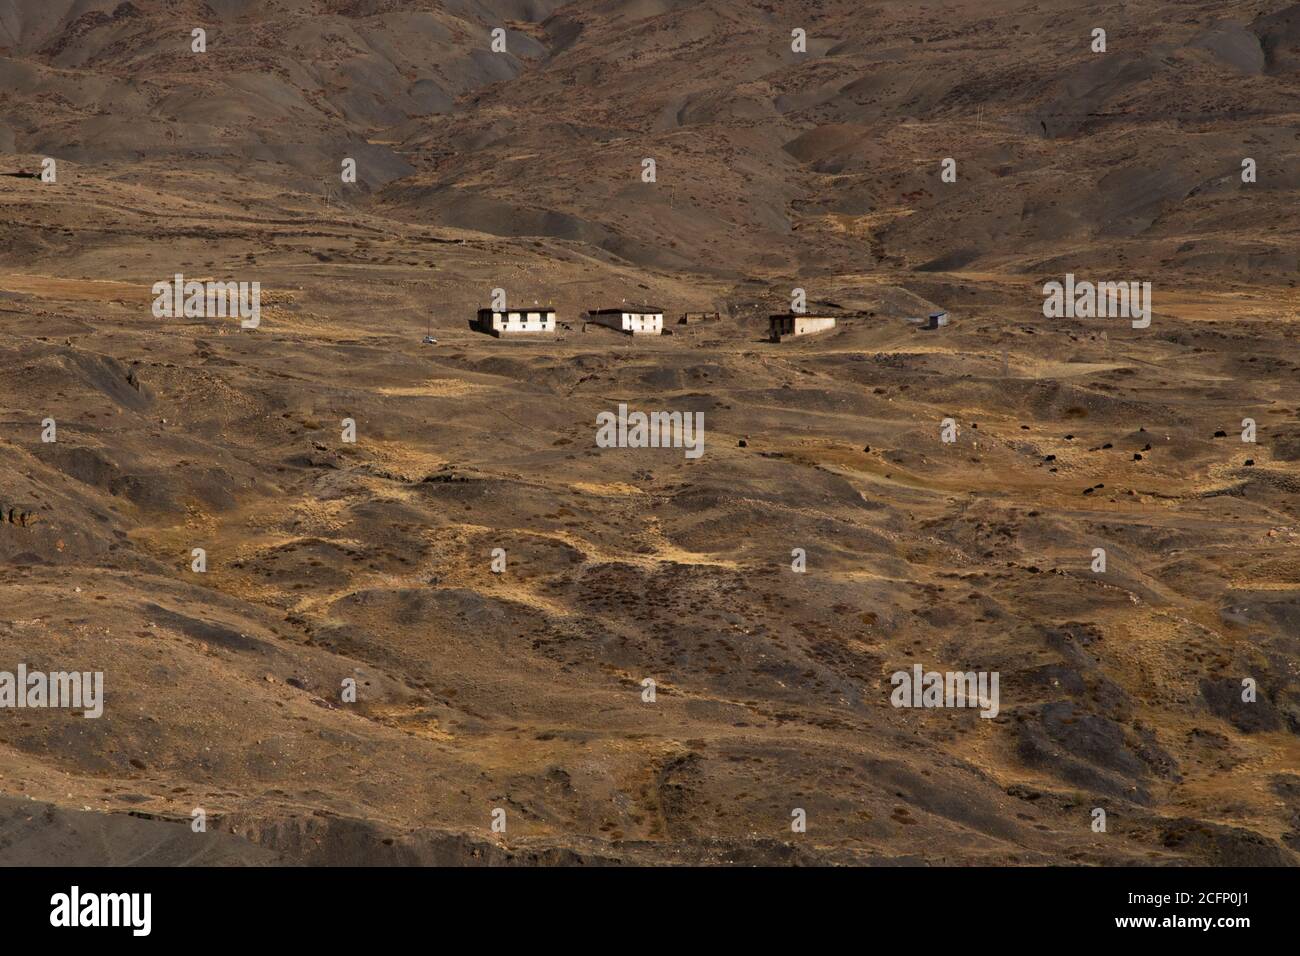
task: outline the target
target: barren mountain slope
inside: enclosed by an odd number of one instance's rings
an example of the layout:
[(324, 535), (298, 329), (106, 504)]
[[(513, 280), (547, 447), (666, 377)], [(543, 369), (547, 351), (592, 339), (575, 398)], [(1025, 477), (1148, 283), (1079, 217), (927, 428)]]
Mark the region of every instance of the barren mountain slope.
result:
[[(696, 2), (123, 2), (16, 0), (0, 8), (0, 172), (37, 171), (53, 156), (58, 180), (0, 175), (0, 669), (103, 671), (105, 713), (0, 708), (0, 863), (1124, 863), (1295, 864), (1300, 846), (1300, 353), (1297, 349), (1300, 7), (1284, 3)], [(1154, 321), (1043, 318), (1042, 282), (1068, 273), (1154, 285)], [(595, 416), (618, 407), (704, 413), (706, 451), (596, 447)], [(154, 315), (152, 285), (175, 276), (261, 282), (261, 321)], [(890, 675), (912, 669), (998, 672), (1000, 710), (894, 708)], [(465, 325), (498, 287), (516, 303), (554, 303), (565, 326), (554, 341), (493, 339)], [(582, 309), (631, 301), (662, 304), (674, 335), (635, 339), (581, 324)], [(832, 333), (776, 345), (765, 342), (767, 313), (788, 310), (793, 287), (840, 322)], [(904, 320), (941, 307), (953, 323), (932, 333)], [(719, 321), (674, 324), (685, 311), (719, 311)], [(357, 183), (339, 181), (344, 157), (357, 160)], [(807, 30), (807, 53), (790, 52), (792, 29)], [(1088, 49), (1096, 26), (1107, 29), (1107, 53)]]

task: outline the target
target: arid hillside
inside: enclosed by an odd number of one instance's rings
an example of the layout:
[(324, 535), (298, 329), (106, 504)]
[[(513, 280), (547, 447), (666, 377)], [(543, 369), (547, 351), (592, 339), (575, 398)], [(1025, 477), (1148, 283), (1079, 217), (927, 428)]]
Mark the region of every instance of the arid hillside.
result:
[[(1300, 847), (1300, 5), (1277, 2), (743, 2), (739, 0), (179, 0), (15, 0), (0, 4), (0, 802), (0, 864), (1297, 864)], [(704, 450), (598, 445), (597, 417), (620, 407), (702, 416)], [(103, 713), (6, 705), (2, 675), (26, 671), (103, 673)], [(894, 675), (914, 669), (999, 676), (996, 708), (896, 706)], [(1149, 320), (1044, 313), (1044, 283), (1150, 283)], [(155, 284), (184, 280), (260, 284), (260, 319), (159, 310)], [(494, 338), (467, 324), (499, 288), (512, 306), (555, 306), (555, 335)], [(584, 310), (629, 303), (662, 307), (667, 335), (629, 336), (584, 322)], [(767, 316), (789, 311), (797, 290), (833, 330), (771, 343)]]

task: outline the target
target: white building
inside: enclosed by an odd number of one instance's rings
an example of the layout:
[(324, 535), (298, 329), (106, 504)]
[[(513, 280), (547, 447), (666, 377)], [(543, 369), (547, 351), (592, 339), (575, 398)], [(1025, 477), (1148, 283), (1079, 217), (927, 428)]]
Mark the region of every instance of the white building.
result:
[(543, 307), (535, 306), (515, 309), (494, 310), (490, 308), (479, 309), (477, 315), (477, 326), (480, 331), (497, 336), (519, 334), (535, 334), (554, 333), (556, 325), (556, 310), (552, 307)]
[(780, 342), (786, 337), (806, 335), (828, 330), (834, 327), (836, 323), (835, 317), (788, 313), (769, 316), (769, 334), (772, 342)]
[(622, 307), (593, 310), (588, 313), (592, 322), (622, 331), (632, 335), (660, 335), (663, 331), (663, 310), (652, 306), (628, 305)]

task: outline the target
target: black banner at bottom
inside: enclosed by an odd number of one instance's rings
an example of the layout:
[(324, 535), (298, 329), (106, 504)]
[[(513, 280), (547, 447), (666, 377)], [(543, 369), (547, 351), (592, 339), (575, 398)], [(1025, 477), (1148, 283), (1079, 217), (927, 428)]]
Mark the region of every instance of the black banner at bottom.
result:
[(955, 869), (921, 868), (835, 869), (75, 869), (0, 869), (0, 894), (8, 940), (50, 934), (127, 942), (278, 942), (338, 944), (373, 939), (365, 934), (427, 931), (431, 926), (492, 932), (494, 942), (517, 934), (536, 940), (544, 933), (616, 943), (689, 932), (692, 941), (772, 943), (772, 934), (787, 928), (804, 936), (851, 932), (867, 942), (902, 932), (919, 941), (935, 933), (935, 942), (1086, 940), (1098, 938), (1189, 941), (1194, 936), (1226, 945), (1258, 930), (1277, 933), (1288, 925), (1295, 885), (1288, 871), (1264, 869)]

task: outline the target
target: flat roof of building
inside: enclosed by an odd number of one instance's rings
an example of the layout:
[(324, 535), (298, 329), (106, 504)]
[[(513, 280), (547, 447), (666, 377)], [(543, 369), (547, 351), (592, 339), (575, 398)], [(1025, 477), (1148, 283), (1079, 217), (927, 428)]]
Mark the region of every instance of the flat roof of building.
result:
[(775, 319), (779, 318), (814, 319), (834, 319), (838, 317), (825, 314), (803, 313), (787, 313), (770, 314), (770, 318)]
[(664, 310), (656, 306), (642, 305), (625, 305), (625, 306), (605, 308), (590, 310), (589, 314), (596, 315), (629, 313), (648, 314), (663, 314)]
[(554, 312), (557, 310), (552, 306), (511, 306), (501, 309), (496, 309), (489, 307), (483, 307), (478, 310), (479, 313), (486, 313), (503, 314), (513, 312)]

